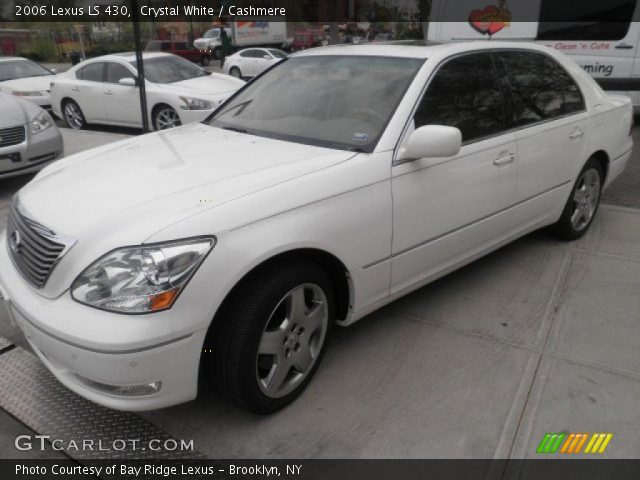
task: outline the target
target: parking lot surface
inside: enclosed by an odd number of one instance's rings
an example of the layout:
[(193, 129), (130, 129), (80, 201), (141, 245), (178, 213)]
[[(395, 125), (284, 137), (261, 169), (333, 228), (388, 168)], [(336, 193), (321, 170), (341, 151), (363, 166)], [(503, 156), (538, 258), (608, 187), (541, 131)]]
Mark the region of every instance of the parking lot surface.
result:
[[(393, 303), (348, 328), (337, 329), (318, 373), (300, 399), (274, 416), (254, 416), (218, 400), (204, 380), (198, 400), (140, 416), (176, 438), (193, 439), (197, 450), (213, 458), (535, 458), (537, 447), (546, 432), (611, 432), (614, 436), (602, 458), (632, 458), (640, 451), (640, 266), (640, 135), (635, 134), (636, 146), (629, 168), (607, 193), (602, 206), (588, 234), (577, 242), (558, 242), (544, 232), (533, 233), (464, 268)], [(67, 154), (125, 137), (136, 132), (64, 131)], [(25, 427), (0, 412), (0, 441), (2, 457), (16, 456), (12, 438)], [(0, 182), (0, 221), (3, 225), (11, 195), (29, 179), (20, 177)], [(21, 332), (8, 325), (5, 311), (0, 308), (0, 336), (26, 348)]]

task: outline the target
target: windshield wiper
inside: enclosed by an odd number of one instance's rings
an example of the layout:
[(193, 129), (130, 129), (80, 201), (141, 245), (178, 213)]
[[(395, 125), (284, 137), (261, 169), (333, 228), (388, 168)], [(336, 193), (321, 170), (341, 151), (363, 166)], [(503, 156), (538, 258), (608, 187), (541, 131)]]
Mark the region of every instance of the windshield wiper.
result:
[(248, 133), (247, 130), (237, 127), (230, 126), (226, 126), (221, 128), (223, 128), (223, 129), (237, 132), (242, 133)]

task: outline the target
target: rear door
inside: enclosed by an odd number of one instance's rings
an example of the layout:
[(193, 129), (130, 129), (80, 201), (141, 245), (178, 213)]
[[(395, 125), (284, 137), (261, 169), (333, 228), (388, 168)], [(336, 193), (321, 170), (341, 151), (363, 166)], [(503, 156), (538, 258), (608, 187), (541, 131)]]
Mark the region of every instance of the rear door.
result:
[(494, 52), (494, 56), (509, 89), (512, 106), (512, 124), (516, 132), (517, 140), (518, 170), (516, 186), (516, 206), (513, 216), (514, 228), (522, 228), (543, 220), (565, 203), (567, 192), (572, 186), (577, 169), (584, 161), (585, 139), (587, 127), (587, 116), (584, 99), (579, 87), (567, 71), (554, 59), (545, 53), (527, 50), (506, 50)]
[[(537, 40), (541, 43), (569, 55), (587, 71), (606, 90), (630, 95), (636, 105), (638, 101), (638, 90), (640, 90), (640, 65), (637, 60), (640, 35), (640, 18), (636, 0), (617, 0), (570, 2), (554, 0), (542, 0), (537, 35)], [(584, 19), (596, 19), (589, 21), (566, 21), (567, 18)]]

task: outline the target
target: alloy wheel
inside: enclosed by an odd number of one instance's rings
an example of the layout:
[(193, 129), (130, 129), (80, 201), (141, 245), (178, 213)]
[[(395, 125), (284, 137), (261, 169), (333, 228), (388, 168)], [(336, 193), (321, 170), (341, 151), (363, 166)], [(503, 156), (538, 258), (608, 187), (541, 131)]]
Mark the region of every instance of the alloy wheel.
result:
[(573, 195), (573, 209), (570, 219), (573, 227), (577, 232), (588, 226), (596, 211), (599, 201), (601, 186), (600, 176), (596, 169), (590, 168), (583, 173), (579, 180)]
[(271, 315), (261, 336), (256, 363), (256, 374), (259, 387), (264, 394), (271, 398), (283, 397), (299, 386), (312, 370), (319, 356), (326, 337), (329, 322), (327, 298), (323, 290), (317, 284), (307, 283), (298, 286), (287, 293), (279, 302)]
[(176, 127), (181, 125), (181, 121), (177, 113), (171, 108), (164, 108), (159, 110), (156, 114), (155, 119), (155, 126), (157, 130), (162, 130)]
[(78, 106), (73, 102), (67, 102), (64, 107), (64, 113), (65, 119), (70, 127), (74, 129), (81, 129), (84, 123), (83, 119), (82, 114)]

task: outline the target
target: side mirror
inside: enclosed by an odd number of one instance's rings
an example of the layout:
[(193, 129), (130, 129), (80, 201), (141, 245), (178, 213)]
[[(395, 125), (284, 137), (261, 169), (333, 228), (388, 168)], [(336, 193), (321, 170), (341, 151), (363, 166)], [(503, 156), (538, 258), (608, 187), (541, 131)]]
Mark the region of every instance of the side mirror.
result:
[(51, 73), (56, 74), (58, 73), (58, 70), (55, 68), (51, 68), (49, 69)]
[(118, 84), (125, 86), (134, 87), (138, 84), (137, 83), (135, 79), (131, 77), (127, 77), (119, 79)]
[(265, 54), (264, 56), (263, 54), (263, 58), (269, 60), (271, 60), (271, 57), (270, 56)]
[(462, 136), (459, 129), (451, 126), (435, 125), (425, 125), (417, 129), (410, 135), (401, 158), (406, 160), (413, 159), (445, 157), (450, 157), (459, 153), (462, 142)]

